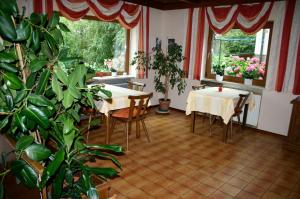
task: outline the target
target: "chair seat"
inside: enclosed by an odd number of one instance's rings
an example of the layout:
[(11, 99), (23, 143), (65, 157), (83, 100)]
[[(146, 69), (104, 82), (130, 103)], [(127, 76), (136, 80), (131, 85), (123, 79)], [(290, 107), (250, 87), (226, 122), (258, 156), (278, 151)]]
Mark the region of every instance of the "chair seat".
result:
[[(125, 108), (123, 109), (118, 110), (114, 112), (113, 111), (112, 117), (116, 118), (127, 119), (129, 118), (129, 114), (130, 108)], [(135, 108), (134, 107), (132, 116), (134, 119), (137, 115), (138, 110), (139, 109)], [(147, 114), (147, 111), (143, 114), (140, 113), (140, 116), (143, 116)]]

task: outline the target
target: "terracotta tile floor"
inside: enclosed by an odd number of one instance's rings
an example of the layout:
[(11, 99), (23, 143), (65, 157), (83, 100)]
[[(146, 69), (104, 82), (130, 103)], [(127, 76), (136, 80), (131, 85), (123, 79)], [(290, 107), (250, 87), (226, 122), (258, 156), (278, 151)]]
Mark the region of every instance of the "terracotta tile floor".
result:
[[(135, 129), (133, 124), (129, 150), (125, 155), (118, 157), (124, 168), (119, 177), (109, 181), (111, 185), (110, 195), (117, 194), (117, 199), (130, 198), (136, 199), (157, 198), (167, 199), (178, 198), (208, 198), (225, 199), (230, 198), (251, 199), (262, 198), (266, 199), (289, 198), (300, 198), (300, 155), (281, 149), (284, 142), (281, 137), (259, 133), (252, 129), (247, 128), (235, 133), (232, 141), (226, 144), (221, 141), (223, 129), (220, 121), (213, 129), (213, 136), (209, 137), (208, 124), (208, 119), (197, 118), (196, 134), (190, 133), (190, 117), (181, 112), (173, 110), (170, 115), (156, 115), (153, 110), (146, 120), (146, 124), (151, 137), (151, 143), (147, 142), (142, 130), (140, 139), (135, 139)], [(115, 131), (112, 137), (112, 143), (123, 144), (123, 133), (124, 125), (120, 123), (116, 125)], [(103, 143), (105, 127), (91, 132), (89, 139), (91, 143)], [(106, 161), (97, 161), (95, 165), (108, 166), (112, 165)], [(235, 127), (236, 132), (239, 127)]]

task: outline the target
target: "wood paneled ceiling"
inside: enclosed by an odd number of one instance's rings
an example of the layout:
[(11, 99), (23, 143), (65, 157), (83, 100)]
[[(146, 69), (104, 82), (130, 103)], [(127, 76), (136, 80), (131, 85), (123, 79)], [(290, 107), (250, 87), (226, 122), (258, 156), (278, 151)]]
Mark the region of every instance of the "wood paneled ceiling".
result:
[(151, 7), (163, 10), (167, 10), (180, 9), (195, 7), (206, 6), (228, 5), (232, 4), (251, 3), (264, 2), (269, 1), (271, 0), (125, 0), (125, 1), (134, 3)]

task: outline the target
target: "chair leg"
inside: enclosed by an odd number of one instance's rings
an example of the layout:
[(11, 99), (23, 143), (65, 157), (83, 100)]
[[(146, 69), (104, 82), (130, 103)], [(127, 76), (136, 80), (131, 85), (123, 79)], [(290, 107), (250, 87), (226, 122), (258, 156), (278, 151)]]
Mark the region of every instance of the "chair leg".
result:
[(212, 116), (210, 113), (209, 118), (209, 131), (211, 137), (212, 135)]
[(230, 139), (232, 139), (233, 129), (233, 119), (231, 117), (230, 122)]
[(108, 139), (110, 143), (111, 137), (112, 135), (114, 130), (115, 124), (116, 123), (115, 119), (112, 119), (111, 121), (111, 125), (110, 129), (109, 138)]
[(239, 132), (240, 134), (242, 125), (241, 122), (240, 115), (238, 115), (237, 118), (238, 118)]
[(136, 121), (136, 138), (140, 138), (140, 122), (138, 121)]
[(132, 122), (129, 122), (129, 135), (131, 135), (131, 132)]
[(146, 136), (149, 143), (150, 141), (151, 143), (150, 138), (146, 127), (145, 122), (144, 120), (141, 120), (142, 125)]
[(129, 124), (130, 123), (126, 122), (126, 151), (130, 150), (129, 149)]

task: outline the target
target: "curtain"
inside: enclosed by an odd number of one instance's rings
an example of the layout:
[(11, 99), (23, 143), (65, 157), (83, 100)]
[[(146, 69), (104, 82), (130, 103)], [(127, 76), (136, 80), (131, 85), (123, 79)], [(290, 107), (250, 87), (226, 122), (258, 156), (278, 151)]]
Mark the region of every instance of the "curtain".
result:
[(185, 74), (186, 79), (187, 78), (189, 74), (190, 56), (191, 45), (192, 33), (193, 14), (194, 9), (192, 8), (191, 7), (188, 11), (188, 20), (186, 36), (185, 52), (184, 57), (185, 57), (183, 65), (183, 70)]
[(206, 10), (208, 21), (210, 26), (214, 31), (219, 34), (223, 34), (228, 31), (235, 25), (244, 32), (248, 34), (253, 34), (257, 32), (264, 26), (267, 21), (273, 6), (273, 2), (264, 2), (266, 3), (242, 4), (229, 6), (215, 7), (207, 7)]

